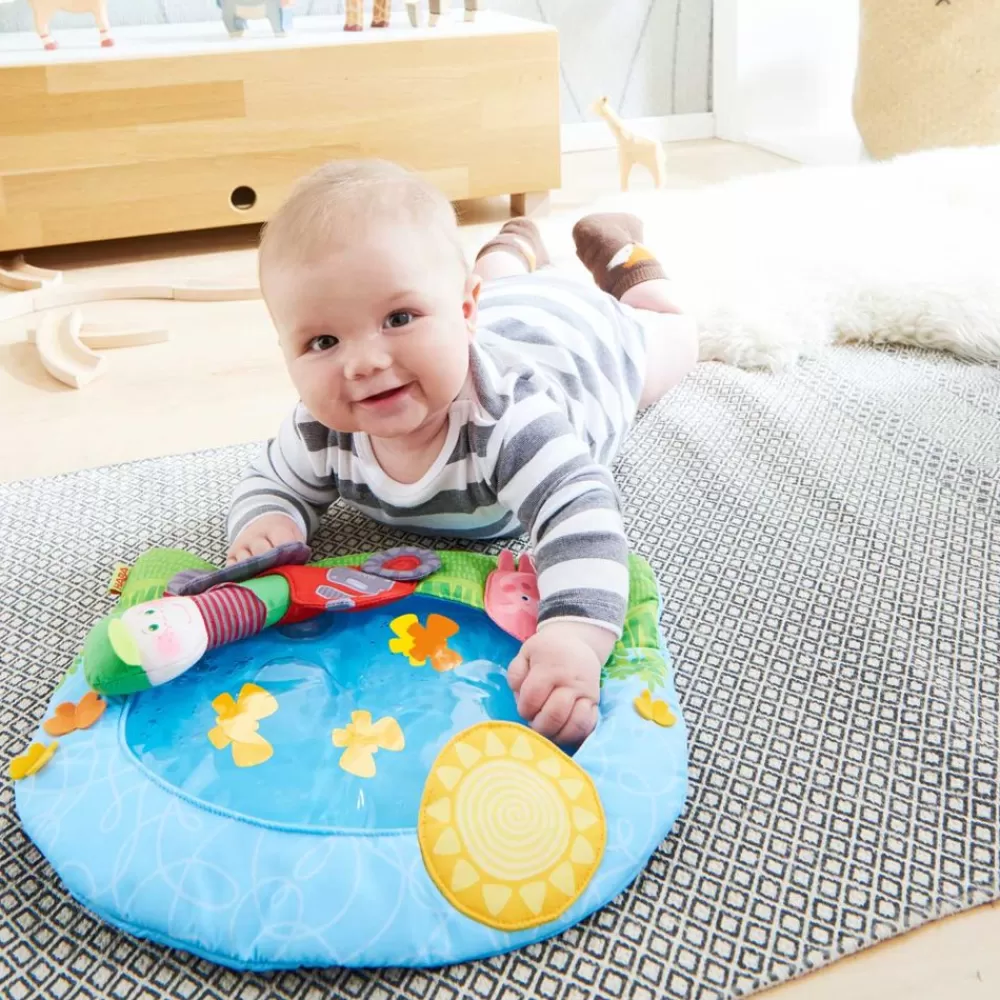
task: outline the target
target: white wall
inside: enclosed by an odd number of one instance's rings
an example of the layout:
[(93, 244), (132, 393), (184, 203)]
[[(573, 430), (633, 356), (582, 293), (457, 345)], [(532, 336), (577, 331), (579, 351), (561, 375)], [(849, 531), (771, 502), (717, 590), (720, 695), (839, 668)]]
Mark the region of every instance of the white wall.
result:
[(853, 121), (851, 108), (859, 26), (859, 0), (715, 0), (714, 105), (717, 134), (722, 138), (746, 142), (810, 163), (852, 162), (860, 158), (862, 146)]

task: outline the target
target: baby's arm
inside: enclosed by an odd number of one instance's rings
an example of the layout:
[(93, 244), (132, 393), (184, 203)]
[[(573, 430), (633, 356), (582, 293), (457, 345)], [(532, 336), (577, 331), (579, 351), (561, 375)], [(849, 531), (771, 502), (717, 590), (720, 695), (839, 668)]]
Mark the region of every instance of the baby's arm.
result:
[(314, 421), (300, 404), (283, 422), (276, 438), (270, 440), (260, 454), (252, 461), (247, 473), (234, 490), (227, 520), (227, 531), (230, 544), (227, 561), (232, 563), (269, 550), (285, 542), (309, 540), (322, 515), (338, 497), (335, 478), (327, 470), (326, 430)]
[(616, 490), (609, 471), (593, 460), (560, 409), (540, 390), (519, 400), (503, 429), (494, 474), (498, 497), (529, 530), (537, 570), (540, 599), (538, 632), (527, 641), (511, 665), (508, 676), (521, 713), (537, 730), (563, 744), (580, 743), (596, 726), (601, 670), (622, 630), (628, 598), (628, 552)]

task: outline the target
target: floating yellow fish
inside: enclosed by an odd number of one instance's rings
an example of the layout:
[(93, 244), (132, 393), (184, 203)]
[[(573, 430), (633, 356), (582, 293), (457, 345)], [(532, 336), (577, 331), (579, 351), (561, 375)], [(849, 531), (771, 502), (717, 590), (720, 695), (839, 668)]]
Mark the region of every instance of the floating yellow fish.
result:
[(52, 757), (58, 746), (58, 742), (54, 741), (47, 745), (36, 742), (31, 743), (24, 753), (16, 757), (10, 762), (8, 771), (11, 779), (15, 781), (23, 779), (40, 771)]
[(644, 719), (655, 723), (663, 727), (669, 727), (675, 725), (676, 719), (668, 705), (661, 699), (653, 699), (650, 691), (646, 689), (634, 701), (634, 705), (639, 715)]
[(429, 659), (435, 671), (442, 672), (453, 669), (461, 663), (461, 656), (447, 645), (449, 639), (458, 633), (459, 625), (447, 617), (433, 613), (428, 616), (426, 626), (422, 625), (415, 614), (402, 615), (392, 620), (390, 627), (397, 637), (389, 640), (390, 651), (407, 656), (412, 666), (423, 666)]
[(346, 748), (339, 761), (339, 766), (344, 770), (358, 777), (367, 778), (374, 777), (376, 772), (374, 755), (378, 750), (401, 751), (405, 745), (403, 733), (397, 721), (391, 717), (384, 717), (372, 724), (370, 711), (352, 711), (351, 722), (345, 728), (333, 730), (332, 739), (334, 746)]
[(208, 737), (214, 747), (221, 750), (231, 745), (234, 764), (239, 767), (250, 767), (263, 763), (273, 755), (273, 749), (270, 743), (258, 733), (259, 721), (277, 711), (279, 705), (273, 695), (257, 685), (249, 683), (242, 686), (236, 701), (227, 693), (222, 693), (213, 700), (212, 707), (217, 713), (216, 726), (208, 732)]

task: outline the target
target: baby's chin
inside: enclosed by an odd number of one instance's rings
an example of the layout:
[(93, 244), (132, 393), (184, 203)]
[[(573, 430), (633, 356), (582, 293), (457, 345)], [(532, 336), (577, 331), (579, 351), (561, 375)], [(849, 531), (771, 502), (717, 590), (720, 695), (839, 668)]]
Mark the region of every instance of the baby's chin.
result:
[(423, 436), (434, 429), (432, 425), (444, 424), (447, 420), (447, 408), (441, 415), (432, 415), (422, 408), (413, 408), (419, 412), (378, 415), (350, 411), (346, 414), (341, 410), (327, 415), (309, 409), (317, 419), (332, 431), (343, 434), (362, 434), (387, 440), (403, 440), (412, 436)]

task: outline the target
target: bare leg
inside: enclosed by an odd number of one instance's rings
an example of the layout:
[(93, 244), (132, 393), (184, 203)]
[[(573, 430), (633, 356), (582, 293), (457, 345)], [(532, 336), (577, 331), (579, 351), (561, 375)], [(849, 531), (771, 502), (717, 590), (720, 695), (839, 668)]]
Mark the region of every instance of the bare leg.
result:
[(639, 402), (639, 410), (644, 409), (657, 401), (681, 381), (698, 363), (698, 337), (696, 324), (690, 316), (682, 315), (670, 297), (668, 280), (654, 279), (631, 287), (621, 296), (621, 302), (643, 312), (641, 319), (650, 331), (647, 341), (647, 370)]
[(652, 405), (683, 380), (698, 362), (698, 338), (697, 327), (692, 317), (674, 313), (642, 317), (649, 325), (658, 328), (651, 330), (647, 343), (647, 370), (639, 402), (640, 410)]
[(481, 277), (484, 282), (515, 275), (528, 273), (528, 270), (521, 258), (512, 252), (497, 248), (486, 253), (477, 260), (473, 271)]
[(671, 287), (658, 260), (642, 243), (642, 221), (635, 216), (620, 213), (590, 215), (579, 221), (573, 231), (578, 256), (603, 290), (642, 314), (640, 318), (647, 330), (647, 371), (639, 403), (641, 409), (658, 400), (693, 368), (698, 359), (698, 341), (696, 325), (691, 317), (681, 315), (671, 296)]
[(662, 278), (645, 281), (626, 290), (621, 297), (621, 301), (635, 308), (660, 313), (680, 313), (680, 309), (672, 302), (670, 292), (670, 282)]
[(518, 218), (506, 223), (495, 237), (486, 242), (478, 253), (474, 270), (484, 281), (493, 280), (518, 274), (524, 274), (549, 265), (550, 260), (537, 226), (528, 219)]

